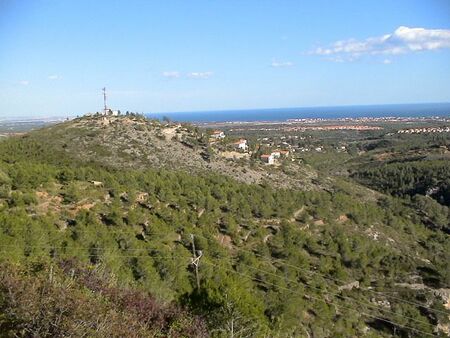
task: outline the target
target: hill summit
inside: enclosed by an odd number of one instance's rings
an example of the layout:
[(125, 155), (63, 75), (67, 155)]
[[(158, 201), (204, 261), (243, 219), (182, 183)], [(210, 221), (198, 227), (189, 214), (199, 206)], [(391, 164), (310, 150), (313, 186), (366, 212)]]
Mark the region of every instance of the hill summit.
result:
[[(289, 188), (298, 187), (305, 189), (317, 188), (317, 184), (311, 182), (317, 178), (317, 174), (313, 168), (295, 163), (290, 163), (288, 169), (268, 171), (266, 166), (258, 160), (250, 160), (251, 151), (247, 156), (233, 157), (233, 152), (224, 151), (211, 137), (213, 131), (199, 128), (190, 124), (167, 122), (162, 122), (148, 119), (141, 115), (130, 114), (128, 115), (98, 115), (86, 116), (32, 132), (27, 137), (37, 140), (45, 145), (51, 152), (63, 152), (65, 156), (73, 157), (82, 162), (93, 162), (115, 168), (131, 168), (135, 169), (152, 168), (161, 168), (174, 169), (200, 173), (205, 171), (217, 173), (234, 178), (245, 183), (251, 183), (260, 184), (265, 182), (277, 187)], [(292, 174), (287, 175), (286, 170)]]

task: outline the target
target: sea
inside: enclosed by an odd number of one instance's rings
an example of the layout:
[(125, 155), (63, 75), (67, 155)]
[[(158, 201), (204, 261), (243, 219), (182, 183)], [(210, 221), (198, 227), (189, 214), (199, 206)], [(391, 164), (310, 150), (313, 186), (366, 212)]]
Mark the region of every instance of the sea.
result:
[(149, 113), (146, 114), (147, 117), (160, 119), (167, 117), (174, 121), (185, 122), (241, 122), (264, 121), (284, 121), (292, 119), (312, 119), (316, 118), (329, 119), (370, 117), (374, 118), (387, 117), (450, 117), (450, 102), (448, 103), (436, 103), (402, 104), (368, 105), (313, 107), (283, 108), (257, 109), (231, 110), (203, 111), (181, 112)]

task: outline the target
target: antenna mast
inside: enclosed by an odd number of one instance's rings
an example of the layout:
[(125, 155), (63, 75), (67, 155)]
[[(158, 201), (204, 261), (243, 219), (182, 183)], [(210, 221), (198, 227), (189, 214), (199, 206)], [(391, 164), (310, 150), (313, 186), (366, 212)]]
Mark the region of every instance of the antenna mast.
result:
[(104, 107), (104, 112), (107, 113), (107, 108), (106, 97), (107, 99), (106, 92), (106, 87), (105, 87), (101, 90), (103, 91)]

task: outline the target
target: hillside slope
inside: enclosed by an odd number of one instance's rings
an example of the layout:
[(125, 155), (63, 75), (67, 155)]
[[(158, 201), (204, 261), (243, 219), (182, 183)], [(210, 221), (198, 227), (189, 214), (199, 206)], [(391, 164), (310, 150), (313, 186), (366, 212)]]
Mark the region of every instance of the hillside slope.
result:
[[(77, 307), (69, 307), (63, 302), (41, 301), (54, 299), (66, 285), (72, 298), (110, 314), (111, 325), (103, 332), (109, 332), (122, 320), (150, 335), (154, 333), (152, 323), (160, 325), (155, 331), (162, 335), (200, 337), (206, 334), (216, 337), (292, 337), (395, 337), (446, 336), (450, 327), (450, 239), (440, 228), (429, 227), (410, 201), (380, 194), (374, 199), (366, 200), (355, 194), (351, 188), (332, 193), (322, 190), (281, 189), (274, 184), (245, 184), (230, 172), (226, 175), (196, 166), (197, 160), (208, 166), (194, 140), (201, 140), (189, 126), (164, 126), (135, 117), (126, 117), (115, 126), (115, 119), (84, 118), (0, 142), (0, 260), (7, 271), (13, 271), (13, 279), (0, 274), (4, 282), (27, 289), (34, 273), (48, 293), (30, 293), (29, 307), (34, 310), (22, 315), (25, 321), (19, 325), (16, 317), (4, 314), (25, 312), (24, 296), (0, 286), (0, 327), (7, 327), (12, 336), (21, 334), (23, 328), (39, 322), (48, 304), (56, 304), (70, 310), (53, 313), (61, 330), (76, 319), (89, 317)], [(100, 289), (86, 278), (86, 271), (93, 271), (105, 280)], [(149, 302), (114, 302), (129, 294), (146, 296)], [(159, 153), (158, 160), (152, 158), (155, 149), (169, 144), (172, 150)], [(182, 152), (183, 159), (197, 158), (191, 165), (172, 159)], [(186, 316), (195, 315), (199, 324), (193, 327), (186, 322)], [(161, 316), (154, 318), (148, 304), (161, 311)], [(198, 274), (193, 264), (194, 256), (199, 256)], [(181, 134), (180, 140), (171, 140), (176, 134)], [(121, 140), (119, 130), (126, 130)], [(135, 318), (147, 325), (139, 326)]]
[(27, 136), (31, 139), (46, 147), (45, 152), (62, 153), (66, 156), (75, 158), (82, 162), (95, 162), (107, 166), (118, 168), (132, 168), (137, 169), (150, 168), (162, 168), (184, 170), (191, 172), (216, 172), (247, 183), (259, 183), (266, 182), (278, 187), (300, 187), (304, 189), (311, 189), (317, 186), (310, 182), (317, 178), (317, 174), (312, 168), (292, 163), (290, 171), (296, 172), (295, 176), (287, 175), (281, 170), (268, 172), (262, 163), (255, 165), (246, 164), (221, 156), (219, 151), (211, 145), (207, 134), (192, 126), (173, 123), (169, 124), (163, 124), (154, 120), (149, 120), (137, 115), (127, 116), (93, 116), (80, 118), (33, 132)]

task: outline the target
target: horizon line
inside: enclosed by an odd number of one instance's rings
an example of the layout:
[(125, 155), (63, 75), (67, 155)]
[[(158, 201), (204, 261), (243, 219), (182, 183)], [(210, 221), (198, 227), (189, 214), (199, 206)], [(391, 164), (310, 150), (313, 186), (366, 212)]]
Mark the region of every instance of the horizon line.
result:
[[(132, 111), (128, 110), (130, 112), (144, 114), (144, 115), (183, 114), (190, 114), (195, 113), (200, 114), (229, 112), (248, 111), (263, 111), (278, 110), (282, 111), (292, 109), (325, 109), (336, 108), (365, 107), (397, 106), (409, 106), (432, 105), (430, 104), (439, 105), (450, 105), (450, 101), (437, 101), (432, 102), (397, 103), (387, 103), (365, 104), (354, 104), (332, 105), (321, 105), (301, 106), (279, 107), (242, 108), (217, 109), (205, 110), (207, 109), (194, 110), (172, 111), (158, 111), (152, 112)], [(0, 116), (0, 121), (8, 121), (21, 120), (25, 119), (30, 120), (61, 119), (72, 118), (89, 113), (88, 111), (84, 113), (74, 113), (63, 115), (49, 115), (45, 114), (39, 115), (20, 115), (16, 117), (12, 116)], [(128, 111), (126, 110), (117, 109), (124, 113)]]

